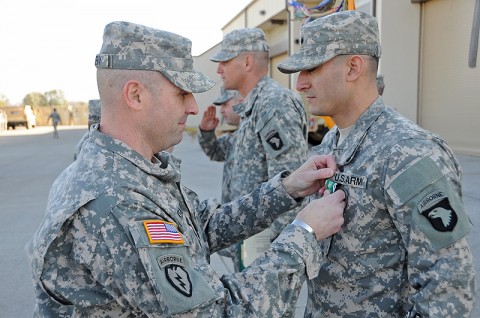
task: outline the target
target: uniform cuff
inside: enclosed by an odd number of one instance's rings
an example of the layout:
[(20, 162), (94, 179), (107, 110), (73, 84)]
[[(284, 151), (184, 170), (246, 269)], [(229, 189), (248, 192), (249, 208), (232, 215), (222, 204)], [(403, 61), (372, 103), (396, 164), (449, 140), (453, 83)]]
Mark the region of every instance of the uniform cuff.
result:
[(314, 234), (309, 232), (305, 228), (291, 224), (288, 224), (274, 242), (274, 244), (280, 243), (289, 245), (292, 251), (298, 255), (303, 261), (308, 279), (310, 280), (318, 276), (321, 260), (321, 250)]

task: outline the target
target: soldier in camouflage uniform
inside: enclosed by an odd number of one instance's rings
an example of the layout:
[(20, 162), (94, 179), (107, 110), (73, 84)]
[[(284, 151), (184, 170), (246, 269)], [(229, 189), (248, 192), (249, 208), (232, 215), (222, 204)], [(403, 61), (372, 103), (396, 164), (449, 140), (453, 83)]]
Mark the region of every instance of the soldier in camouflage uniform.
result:
[[(275, 81), (267, 76), (269, 63), (269, 47), (266, 41), (264, 32), (257, 28), (246, 28), (233, 31), (225, 35), (222, 44), (221, 50), (209, 59), (218, 63), (217, 73), (221, 76), (225, 89), (238, 90), (245, 100), (242, 104), (243, 109), (233, 109), (242, 116), (241, 122), (237, 132), (237, 141), (234, 151), (235, 155), (232, 174), (231, 194), (235, 199), (251, 191), (255, 186), (269, 179), (281, 171), (287, 169), (295, 169), (305, 162), (308, 150), (307, 135), (308, 131), (306, 115), (301, 99), (289, 89), (282, 87)], [(293, 210), (277, 219), (271, 227), (272, 233), (272, 238), (276, 237), (286, 225), (292, 221), (298, 211)]]
[[(198, 140), (203, 152), (208, 156), (210, 160), (224, 162), (222, 184), (222, 203), (230, 202), (234, 199), (231, 195), (230, 187), (231, 179), (231, 172), (234, 159), (234, 154), (233, 149), (235, 145), (236, 137), (236, 129), (230, 132), (226, 132), (217, 138), (215, 130), (220, 121), (216, 114), (215, 106), (209, 106), (204, 113), (199, 128)], [(214, 100), (213, 105), (220, 106), (222, 115), (226, 123), (234, 127), (238, 127), (240, 121), (240, 117), (237, 113), (233, 112), (233, 106), (240, 104), (243, 100), (237, 91), (231, 90), (225, 90), (222, 86), (221, 94)]]
[[(237, 105), (243, 101), (242, 97), (236, 90), (225, 90), (222, 86), (221, 93), (205, 111), (200, 124), (198, 137), (199, 143), (204, 153), (213, 161), (223, 162), (222, 189), (221, 203), (226, 203), (233, 200), (230, 193), (231, 176), (232, 166), (234, 162), (234, 154), (233, 150), (236, 140), (236, 130), (239, 124), (240, 116), (233, 111), (233, 106)], [(226, 248), (218, 252), (219, 255), (232, 259), (234, 270), (237, 272), (241, 270), (240, 265), (241, 260), (240, 256), (241, 250), (241, 243)], [(217, 138), (215, 129), (216, 129), (220, 121), (216, 114), (216, 110), (214, 105), (219, 106), (222, 117), (226, 124), (236, 128), (232, 131), (227, 131)]]
[(264, 256), (243, 272), (219, 277), (209, 263), (210, 254), (262, 230), (281, 213), (300, 204), (302, 197), (323, 189), (324, 179), (333, 176), (335, 164), (332, 156), (316, 156), (292, 173), (284, 171), (236, 202), (221, 205), (214, 200), (200, 202), (196, 194), (181, 184), (179, 161), (165, 150), (181, 141), (188, 116), (199, 112), (193, 94), (211, 89), (213, 82), (193, 68), (190, 41), (178, 35), (127, 22), (112, 22), (105, 27), (103, 46), (96, 58), (97, 80), (102, 106), (101, 123), (93, 126), (78, 158), (56, 179), (50, 191), (45, 218), (27, 246), (36, 294), (35, 317), (279, 317), (290, 311), (296, 300), (302, 283), (306, 277), (313, 278), (318, 272), (319, 249), (317, 241), (339, 230), (343, 221), (344, 195), (333, 194), (307, 205), (285, 229)]
[(348, 197), (345, 213), (345, 224), (340, 232), (321, 242), (326, 257), (321, 260), (320, 276), (309, 282), (309, 293), (305, 317), (469, 317), (474, 298), (474, 268), (466, 237), (472, 227), (462, 202), (460, 167), (452, 151), (439, 136), (423, 129), (384, 104), (376, 86), (376, 75), (381, 52), (376, 18), (358, 11), (345, 11), (320, 18), (301, 27), (302, 43), (299, 51), (277, 65), (280, 71), (287, 73), (299, 72), (296, 89), (305, 93), (313, 114), (331, 116), (336, 125), (315, 150), (318, 154), (334, 154), (339, 169), (332, 180), (346, 192)]
[[(88, 129), (91, 129), (90, 128), (93, 124), (100, 123), (101, 106), (99, 98), (94, 100), (89, 100), (88, 105), (89, 114), (88, 117)], [(89, 135), (88, 130), (82, 137), (75, 148), (74, 159), (75, 161), (78, 156), (82, 147)]]

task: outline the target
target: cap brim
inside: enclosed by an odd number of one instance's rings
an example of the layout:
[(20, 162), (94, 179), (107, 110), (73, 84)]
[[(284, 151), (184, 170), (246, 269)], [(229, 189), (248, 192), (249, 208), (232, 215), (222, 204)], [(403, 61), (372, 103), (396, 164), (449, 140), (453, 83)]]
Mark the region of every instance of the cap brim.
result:
[(218, 52), (211, 57), (210, 58), (211, 61), (216, 62), (222, 62), (230, 60), (234, 58), (239, 54), (237, 53), (224, 51), (222, 50)]
[(178, 87), (188, 92), (197, 93), (201, 93), (207, 91), (212, 88), (216, 83), (202, 73), (197, 71), (193, 71), (189, 72), (183, 71), (182, 72), (176, 71), (162, 70), (161, 73), (171, 82)]
[(221, 98), (223, 99), (218, 98), (214, 100), (213, 103), (214, 105), (219, 106), (220, 106), (230, 100), (231, 99), (227, 99)]
[(306, 55), (301, 52), (293, 54), (278, 64), (277, 65), (278, 70), (283, 73), (289, 74), (299, 72), (305, 70), (312, 69), (326, 62), (334, 57), (336, 55), (315, 55), (317, 56)]

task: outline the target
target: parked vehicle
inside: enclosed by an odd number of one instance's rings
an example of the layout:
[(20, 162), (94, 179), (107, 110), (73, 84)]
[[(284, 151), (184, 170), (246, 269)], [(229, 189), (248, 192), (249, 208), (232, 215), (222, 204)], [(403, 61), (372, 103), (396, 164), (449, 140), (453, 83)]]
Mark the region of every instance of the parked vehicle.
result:
[(25, 126), (28, 130), (36, 126), (36, 117), (31, 106), (26, 104), (25, 106), (10, 106), (2, 107), (1, 109), (6, 112), (8, 121), (7, 124), (7, 128), (12, 127), (12, 129), (16, 129), (14, 128), (19, 125)]

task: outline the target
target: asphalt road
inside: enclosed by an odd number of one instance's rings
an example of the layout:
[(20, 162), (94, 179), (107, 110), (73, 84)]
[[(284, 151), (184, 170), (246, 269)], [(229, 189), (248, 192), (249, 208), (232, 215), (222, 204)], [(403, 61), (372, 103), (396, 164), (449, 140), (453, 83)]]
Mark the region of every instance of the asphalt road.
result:
[[(34, 297), (30, 271), (24, 247), (38, 226), (43, 216), (50, 187), (58, 174), (72, 162), (76, 144), (87, 130), (86, 126), (61, 126), (58, 139), (53, 139), (51, 127), (38, 127), (28, 131), (22, 128), (0, 133), (0, 314), (0, 318), (23, 317), (32, 317)], [(174, 153), (182, 159), (182, 175), (183, 183), (196, 191), (201, 198), (220, 197), (222, 164), (209, 161), (199, 148), (197, 141), (186, 135), (181, 143), (175, 147)], [(480, 253), (480, 226), (480, 166), (480, 157), (458, 156), (464, 171), (464, 201), (474, 224), (473, 232), (469, 236), (470, 246), (475, 256), (477, 267), (477, 299), (479, 299)], [(212, 266), (221, 273), (231, 270), (231, 263), (215, 255), (212, 258)], [(301, 317), (305, 300), (304, 291), (297, 305), (297, 317)], [(480, 317), (479, 300), (471, 317)]]

